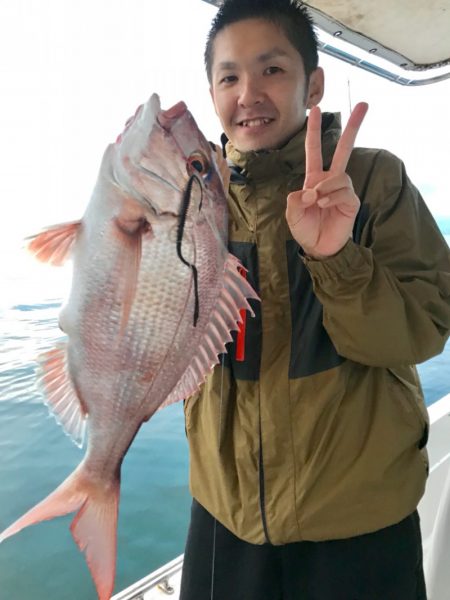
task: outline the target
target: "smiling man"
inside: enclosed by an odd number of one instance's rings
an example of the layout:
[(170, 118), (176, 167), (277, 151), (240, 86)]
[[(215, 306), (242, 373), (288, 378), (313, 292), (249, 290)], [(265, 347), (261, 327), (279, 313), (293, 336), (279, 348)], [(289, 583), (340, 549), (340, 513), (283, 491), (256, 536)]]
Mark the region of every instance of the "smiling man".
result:
[(282, 29), (265, 20), (255, 19), (251, 20), (245, 19), (223, 29), (215, 38), (212, 54), (216, 58), (211, 66), (211, 91), (214, 104), (227, 136), (240, 151), (278, 149), (303, 127), (306, 117), (306, 108), (318, 104), (323, 94), (323, 70), (317, 67), (306, 75), (301, 55), (287, 38)]
[(400, 160), (385, 150), (353, 148), (368, 105), (357, 104), (343, 133), (337, 115), (320, 112), (318, 106), (324, 91), (324, 74), (318, 64), (317, 43), (310, 18), (300, 3), (290, 0), (225, 0), (212, 24), (205, 55), (213, 103), (224, 130), (224, 148), (231, 171), (229, 198), (229, 248), (243, 263), (261, 301), (229, 347), (222, 366), (215, 369), (199, 393), (185, 401), (186, 427), (190, 449), (190, 483), (194, 500), (183, 571), (181, 600), (426, 600), (418, 508), (427, 475), (427, 415), (414, 365), (442, 351), (450, 330), (450, 257), (448, 247)]

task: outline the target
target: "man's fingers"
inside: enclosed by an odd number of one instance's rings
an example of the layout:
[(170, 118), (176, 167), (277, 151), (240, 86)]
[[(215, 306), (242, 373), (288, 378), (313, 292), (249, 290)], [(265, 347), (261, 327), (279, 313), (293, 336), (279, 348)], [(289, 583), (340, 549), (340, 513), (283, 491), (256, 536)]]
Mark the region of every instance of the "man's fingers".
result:
[(323, 180), (314, 187), (314, 191), (320, 196), (324, 196), (328, 195), (333, 192), (338, 190), (348, 188), (353, 190), (352, 182), (349, 176), (344, 172), (342, 173), (337, 173), (335, 174), (329, 173), (327, 178)]
[(323, 168), (322, 158), (321, 135), (321, 110), (315, 105), (310, 111), (307, 123), (307, 129), (305, 143), (306, 165), (306, 181), (308, 181), (308, 175), (315, 172), (321, 172)]
[(309, 206), (313, 204), (317, 201), (318, 195), (318, 194), (315, 189), (311, 189), (307, 190), (303, 190), (302, 196), (301, 197), (301, 201), (304, 206)]
[(305, 214), (307, 207), (303, 201), (303, 191), (295, 191), (297, 192), (292, 192), (288, 195), (287, 200), (286, 218), (288, 223), (290, 227), (294, 227), (301, 221)]
[(335, 151), (330, 169), (331, 171), (340, 172), (345, 172), (350, 156), (354, 146), (357, 135), (368, 109), (368, 103), (361, 102), (356, 105), (351, 114), (346, 127), (338, 143)]
[(317, 195), (317, 205), (321, 208), (330, 208), (336, 206), (342, 213), (347, 215), (354, 212), (355, 207), (359, 208), (360, 202), (354, 191), (351, 179), (346, 173), (338, 173), (333, 175), (332, 174), (326, 179), (319, 183), (314, 189)]
[(137, 117), (144, 105), (140, 104), (137, 108), (134, 114), (127, 119), (125, 123), (123, 131), (118, 135), (116, 139), (116, 143), (120, 143), (125, 133), (129, 128)]
[(360, 206), (360, 201), (356, 194), (347, 189), (342, 189), (334, 192), (327, 196), (319, 198), (317, 205), (323, 209), (329, 209), (335, 207), (344, 215), (347, 217), (354, 217), (358, 211)]

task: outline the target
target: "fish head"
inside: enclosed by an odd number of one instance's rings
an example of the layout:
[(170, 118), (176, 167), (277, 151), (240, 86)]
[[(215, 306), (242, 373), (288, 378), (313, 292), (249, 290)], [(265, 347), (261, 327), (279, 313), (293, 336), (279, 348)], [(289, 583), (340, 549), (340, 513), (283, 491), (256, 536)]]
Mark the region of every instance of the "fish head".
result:
[[(226, 245), (227, 229), (227, 205), (223, 179), (220, 173), (212, 147), (201, 132), (184, 102), (179, 102), (166, 111), (161, 109), (159, 97), (154, 93), (146, 104), (140, 106), (133, 117), (128, 120), (115, 145), (114, 179), (119, 186), (138, 200), (156, 217), (169, 214), (179, 218), (187, 211), (187, 220), (195, 225), (196, 219), (206, 220), (222, 243)], [(186, 208), (186, 194), (190, 195)]]

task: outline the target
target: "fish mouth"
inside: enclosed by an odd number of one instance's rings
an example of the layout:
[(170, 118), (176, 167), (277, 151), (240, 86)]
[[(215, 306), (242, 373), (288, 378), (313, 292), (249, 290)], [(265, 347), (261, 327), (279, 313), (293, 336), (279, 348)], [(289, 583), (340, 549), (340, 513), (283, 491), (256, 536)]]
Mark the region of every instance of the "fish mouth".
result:
[(169, 131), (175, 122), (187, 112), (187, 108), (186, 104), (182, 100), (172, 107), (166, 110), (161, 110), (157, 116), (157, 120), (160, 126), (165, 130)]
[(275, 119), (268, 117), (255, 117), (241, 120), (237, 122), (238, 126), (247, 128), (258, 127), (264, 126), (269, 124), (275, 120)]

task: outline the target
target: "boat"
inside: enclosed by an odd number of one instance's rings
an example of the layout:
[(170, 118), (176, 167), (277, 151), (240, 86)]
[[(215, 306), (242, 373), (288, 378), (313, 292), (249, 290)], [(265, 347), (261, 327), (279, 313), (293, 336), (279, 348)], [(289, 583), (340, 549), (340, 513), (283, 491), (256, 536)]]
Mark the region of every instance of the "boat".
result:
[[(375, 5), (368, 0), (350, 1), (311, 0), (302, 4), (308, 7), (317, 25), (320, 51), (383, 78), (404, 86), (413, 87), (434, 84), (450, 77), (450, 0), (441, 0), (426, 4), (419, 0), (381, 0)], [(430, 419), (430, 433), (427, 447), (429, 455), (429, 477), (425, 494), (419, 506), (423, 540), (424, 566), (429, 600), (450, 600), (450, 397), (449, 393), (428, 407)], [(114, 596), (111, 600), (160, 600), (171, 597), (176, 600), (179, 596), (183, 558), (182, 554)], [(219, 7), (220, 0), (202, 0)]]

